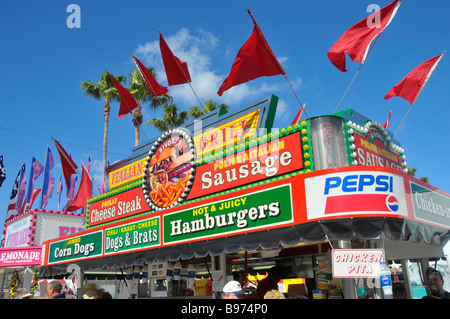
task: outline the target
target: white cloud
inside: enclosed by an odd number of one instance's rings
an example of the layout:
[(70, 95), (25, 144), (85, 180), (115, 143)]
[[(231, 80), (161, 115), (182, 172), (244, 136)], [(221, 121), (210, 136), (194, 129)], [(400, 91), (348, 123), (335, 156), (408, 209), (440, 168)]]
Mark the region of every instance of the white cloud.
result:
[[(211, 99), (217, 102), (227, 103), (230, 107), (239, 106), (244, 102), (249, 102), (275, 92), (286, 92), (290, 89), (284, 79), (274, 79), (269, 81), (259, 80), (258, 84), (245, 83), (235, 86), (224, 92), (223, 97), (218, 97), (217, 92), (228, 73), (222, 75), (213, 66), (224, 60), (230, 61), (229, 56), (238, 54), (227, 49), (223, 50), (216, 50), (222, 47), (228, 48), (226, 43), (219, 43), (219, 38), (207, 31), (199, 29), (193, 34), (186, 28), (182, 28), (175, 33), (167, 35), (163, 34), (164, 38), (174, 54), (181, 60), (187, 62), (192, 81), (191, 84), (192, 88), (187, 84), (173, 86), (169, 87), (169, 94), (173, 96), (175, 103), (180, 107), (184, 109), (199, 103), (192, 90), (194, 90), (201, 102)], [(158, 81), (163, 85), (167, 86), (167, 80), (161, 56), (158, 40), (138, 45), (135, 51), (136, 56), (146, 64), (154, 67), (158, 75)], [(295, 90), (301, 86), (302, 82), (301, 77), (296, 77), (291, 83)], [(287, 57), (280, 57), (278, 61), (288, 61)], [(231, 64), (222, 68), (229, 72)]]

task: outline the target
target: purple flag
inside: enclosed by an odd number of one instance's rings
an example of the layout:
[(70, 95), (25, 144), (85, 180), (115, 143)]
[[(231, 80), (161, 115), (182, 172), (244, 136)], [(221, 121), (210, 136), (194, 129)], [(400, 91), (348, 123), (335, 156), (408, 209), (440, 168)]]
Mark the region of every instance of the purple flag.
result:
[(51, 175), (51, 170), (54, 166), (54, 162), (53, 158), (52, 153), (49, 147), (47, 147), (47, 153), (44, 171), (43, 182), (41, 200), (40, 208), (43, 209), (45, 208), (48, 202), (48, 198), (52, 198), (52, 194), (54, 185), (54, 179)]
[(57, 211), (61, 210), (60, 209), (60, 205), (61, 195), (63, 188), (62, 180), (62, 176), (61, 175), (57, 186), (57, 198), (58, 202)]
[(42, 165), (33, 157), (32, 162), (30, 174), (28, 189), (26, 200), (26, 203), (29, 205), (31, 202), (31, 198), (34, 191), (34, 183), (37, 178), (41, 175), (44, 169), (44, 166)]

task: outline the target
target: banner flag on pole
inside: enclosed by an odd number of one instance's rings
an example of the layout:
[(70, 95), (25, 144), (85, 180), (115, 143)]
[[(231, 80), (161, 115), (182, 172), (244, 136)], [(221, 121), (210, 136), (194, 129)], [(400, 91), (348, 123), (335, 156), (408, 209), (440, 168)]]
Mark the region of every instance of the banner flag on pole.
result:
[(58, 202), (57, 211), (61, 210), (60, 209), (60, 203), (62, 191), (63, 191), (62, 177), (61, 175), (57, 186), (57, 200)]
[(47, 151), (46, 160), (44, 167), (43, 183), (41, 197), (40, 209), (44, 209), (46, 206), (48, 202), (48, 198), (52, 198), (52, 194), (54, 186), (54, 179), (51, 175), (51, 169), (53, 169), (54, 165), (54, 161), (52, 153), (49, 147), (47, 147)]
[(1, 155), (0, 158), (0, 188), (2, 184), (6, 178), (6, 172), (3, 162), (3, 155)]
[(262, 32), (253, 16), (247, 7), (247, 10), (253, 20), (254, 26), (252, 34), (239, 51), (233, 63), (230, 73), (221, 86), (217, 94), (222, 97), (223, 92), (234, 86), (247, 82), (262, 76), (272, 76), (280, 74), (286, 76), (285, 72), (279, 63), (267, 42)]
[(80, 186), (76, 195), (72, 202), (70, 204), (68, 208), (67, 206), (66, 212), (72, 212), (77, 210), (85, 206), (87, 202), (87, 198), (88, 199), (91, 197), (92, 193), (92, 181), (84, 165), (82, 165), (82, 179), (80, 183)]
[(33, 156), (32, 158), (32, 162), (29, 180), (27, 196), (26, 197), (26, 201), (25, 210), (26, 212), (27, 208), (31, 209), (32, 199), (32, 195), (34, 195), (35, 194), (34, 183), (37, 178), (41, 175), (44, 169), (44, 166), (39, 163)]
[(42, 189), (33, 189), (33, 192), (30, 201), (30, 203), (26, 203), (22, 209), (22, 213), (26, 211), (30, 210), (35, 200), (39, 194), (41, 190)]
[(132, 114), (132, 112), (136, 107), (138, 104), (134, 98), (128, 90), (124, 88), (121, 84), (114, 80), (114, 78), (110, 75), (108, 71), (106, 71), (108, 74), (113, 84), (116, 88), (121, 98), (119, 113), (117, 119), (118, 119), (128, 114)]
[(155, 99), (158, 99), (160, 95), (166, 94), (170, 91), (165, 87), (160, 85), (156, 80), (149, 70), (134, 56), (131, 54), (133, 60), (145, 84), (152, 95)]
[(389, 126), (391, 114), (391, 110), (390, 110), (387, 121), (381, 126), (387, 130), (389, 129)]
[(391, 97), (396, 96), (401, 97), (406, 100), (410, 102), (411, 106), (413, 105), (422, 90), (434, 71), (438, 64), (442, 58), (446, 51), (442, 54), (432, 58), (424, 62), (418, 66), (414, 69), (407, 75), (386, 94), (385, 100), (389, 100)]
[(397, 0), (379, 10), (373, 13), (368, 17), (355, 24), (342, 35), (331, 48), (328, 52), (328, 56), (332, 64), (342, 72), (346, 72), (346, 66), (345, 53), (347, 53), (354, 62), (359, 62), (364, 63), (367, 57), (369, 51), (370, 45), (375, 38), (384, 31), (384, 30), (390, 23), (394, 17), (401, 3), (401, 0)]
[(297, 113), (294, 119), (291, 124), (292, 125), (293, 125), (298, 122), (298, 121), (300, 117), (303, 112), (303, 110), (304, 108), (306, 104), (307, 103), (303, 104)]
[(182, 61), (177, 57), (173, 53), (167, 44), (161, 33), (162, 32), (157, 31), (160, 33), (160, 40), (159, 44), (163, 62), (169, 86), (181, 84), (190, 83), (191, 79), (187, 64), (186, 62)]
[(61, 162), (63, 173), (66, 183), (67, 188), (71, 187), (70, 186), (70, 177), (72, 174), (76, 174), (76, 170), (78, 167), (73, 161), (71, 158), (61, 145), (52, 137), (53, 140), (58, 151), (60, 155)]
[(17, 207), (19, 190), (20, 186), (25, 178), (25, 164), (23, 164), (17, 175), (13, 185), (12, 191), (10, 196), (10, 200), (7, 211), (5, 222), (19, 214), (19, 211)]

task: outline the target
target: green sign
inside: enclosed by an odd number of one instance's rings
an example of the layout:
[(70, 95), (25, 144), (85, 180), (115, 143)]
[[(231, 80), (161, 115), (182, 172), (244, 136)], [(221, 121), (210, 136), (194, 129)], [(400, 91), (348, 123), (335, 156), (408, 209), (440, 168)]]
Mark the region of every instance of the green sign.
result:
[(450, 199), (446, 196), (439, 193), (435, 191), (410, 181), (411, 190), (412, 194), (412, 200), (414, 209), (415, 217), (422, 220), (432, 222), (443, 226), (450, 227)]
[(243, 232), (256, 229), (280, 227), (279, 226), (293, 221), (291, 194), (291, 184), (266, 189), (246, 195), (232, 198), (227, 200), (214, 202), (179, 212), (163, 215), (164, 244), (189, 241), (193, 239), (219, 237), (224, 234), (229, 235), (234, 233)]
[(102, 255), (103, 231), (98, 231), (88, 234), (79, 236), (66, 240), (51, 243), (49, 247), (49, 264), (61, 262), (65, 262), (73, 260), (84, 259), (96, 256)]
[(105, 255), (130, 251), (143, 249), (158, 245), (160, 244), (160, 217), (155, 217), (157, 218), (147, 219), (142, 221), (126, 224), (105, 230), (105, 244), (104, 251)]

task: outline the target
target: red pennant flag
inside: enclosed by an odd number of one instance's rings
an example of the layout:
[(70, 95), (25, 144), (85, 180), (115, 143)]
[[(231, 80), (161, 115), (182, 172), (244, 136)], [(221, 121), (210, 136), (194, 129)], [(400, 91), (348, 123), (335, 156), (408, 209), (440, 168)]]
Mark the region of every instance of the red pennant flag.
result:
[(397, 96), (401, 97), (410, 102), (412, 106), (438, 64), (445, 53), (445, 52), (440, 55), (432, 58), (426, 61), (415, 68), (411, 72), (389, 91), (385, 97), (385, 100), (389, 100), (392, 96)]
[(293, 125), (298, 122), (299, 119), (303, 111), (303, 109), (305, 106), (305, 104), (303, 104), (299, 110), (291, 124), (292, 125)]
[(182, 61), (175, 56), (167, 44), (160, 32), (160, 48), (164, 66), (169, 86), (177, 85), (179, 84), (190, 83), (191, 81), (189, 70), (186, 62)]
[(381, 126), (387, 130), (389, 129), (389, 126), (391, 114), (391, 110), (390, 110), (387, 121)]
[(151, 73), (136, 57), (132, 55), (132, 58), (144, 82), (152, 95), (156, 100), (161, 95), (166, 94), (170, 91), (165, 87), (161, 86), (156, 80)]
[(349, 55), (354, 62), (364, 62), (368, 54), (370, 45), (377, 35), (379, 35), (387, 27), (394, 17), (400, 5), (401, 0), (396, 0), (382, 9), (371, 14), (368, 18), (362, 20), (354, 25), (343, 34), (331, 48), (328, 53), (328, 56), (332, 64), (336, 66), (341, 72), (346, 72), (345, 52)]
[(114, 80), (114, 78), (107, 72), (110, 78), (117, 90), (121, 98), (121, 100), (119, 112), (117, 119), (122, 117), (128, 114), (132, 114), (132, 112), (134, 109), (138, 104), (129, 91), (122, 86), (121, 84)]
[(82, 178), (78, 192), (76, 195), (74, 199), (66, 210), (66, 212), (70, 212), (75, 211), (85, 206), (88, 198), (89, 199), (91, 197), (92, 193), (92, 181), (84, 165), (82, 165)]
[(62, 166), (63, 173), (66, 183), (66, 184), (69, 189), (70, 181), (70, 177), (72, 174), (76, 174), (76, 170), (78, 167), (60, 144), (59, 142), (52, 138), (58, 151), (59, 152)]
[(271, 76), (280, 74), (285, 75), (286, 74), (273, 53), (258, 25), (252, 15), (249, 9), (247, 9), (254, 23), (254, 28), (250, 37), (244, 45), (242, 46), (237, 55), (232, 66), (230, 73), (221, 86), (217, 95), (222, 96), (223, 92), (234, 86), (247, 82), (262, 76)]

